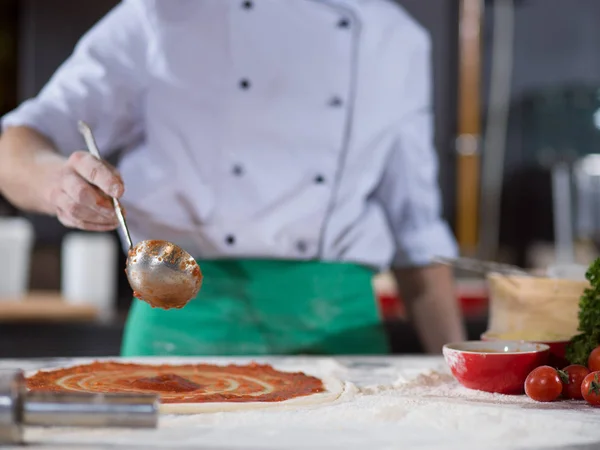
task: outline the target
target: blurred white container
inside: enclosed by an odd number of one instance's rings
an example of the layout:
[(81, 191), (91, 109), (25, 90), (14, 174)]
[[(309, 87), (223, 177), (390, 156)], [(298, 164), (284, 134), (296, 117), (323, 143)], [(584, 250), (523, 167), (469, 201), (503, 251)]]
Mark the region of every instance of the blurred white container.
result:
[(64, 237), (62, 245), (61, 264), (61, 282), (62, 296), (68, 303), (77, 304), (89, 304), (95, 306), (98, 310), (100, 318), (104, 320), (111, 318), (114, 314), (117, 291), (117, 268), (116, 268), (118, 244), (113, 235), (105, 233), (94, 233), (72, 232)]
[(20, 217), (0, 217), (0, 255), (3, 255), (0, 259), (0, 299), (12, 300), (21, 298), (28, 292), (30, 271), (31, 267), (31, 257), (35, 234), (33, 226), (27, 219)]
[(561, 265), (552, 265), (548, 267), (547, 272), (547, 276), (553, 278), (558, 278), (579, 281), (586, 281), (586, 274), (588, 266), (580, 264), (565, 264)]

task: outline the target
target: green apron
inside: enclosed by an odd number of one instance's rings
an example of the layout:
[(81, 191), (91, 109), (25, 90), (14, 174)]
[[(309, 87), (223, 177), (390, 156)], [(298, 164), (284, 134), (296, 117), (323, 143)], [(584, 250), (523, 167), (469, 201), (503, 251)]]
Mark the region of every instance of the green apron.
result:
[(134, 299), (124, 333), (122, 351), (122, 356), (236, 356), (314, 354), (381, 354), (390, 353), (387, 336), (379, 315), (378, 307), (372, 285), (373, 270), (358, 265), (341, 263), (266, 260), (200, 260), (199, 263), (204, 277), (202, 287), (197, 297), (180, 310), (164, 310), (150, 307), (147, 303)]

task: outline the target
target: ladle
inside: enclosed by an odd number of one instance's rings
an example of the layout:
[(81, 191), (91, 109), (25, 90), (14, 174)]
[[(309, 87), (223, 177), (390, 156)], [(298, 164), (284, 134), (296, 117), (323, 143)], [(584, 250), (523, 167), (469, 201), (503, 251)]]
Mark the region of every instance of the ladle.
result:
[[(170, 242), (162, 240), (145, 240), (138, 243), (134, 246), (125, 220), (125, 215), (118, 199), (112, 197), (114, 208), (128, 244), (128, 256), (125, 269), (129, 283), (134, 292), (135, 297), (146, 302), (152, 306), (164, 309), (179, 308), (183, 307), (198, 294), (202, 281), (202, 275), (198, 264), (190, 254), (178, 246)], [(84, 121), (79, 121), (78, 128), (84, 139), (89, 152), (98, 159), (102, 160), (90, 127)]]

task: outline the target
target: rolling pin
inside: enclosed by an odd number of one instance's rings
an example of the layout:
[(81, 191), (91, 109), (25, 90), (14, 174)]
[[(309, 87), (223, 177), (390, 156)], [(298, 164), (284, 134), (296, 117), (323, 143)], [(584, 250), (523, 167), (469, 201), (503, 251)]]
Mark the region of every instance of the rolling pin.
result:
[(103, 394), (36, 392), (28, 392), (26, 388), (24, 372), (18, 369), (12, 370), (0, 370), (0, 446), (7, 445), (24, 444), (24, 426), (55, 427), (78, 427), (101, 428), (117, 427), (134, 428), (156, 428), (159, 414), (159, 399), (157, 395), (135, 394)]

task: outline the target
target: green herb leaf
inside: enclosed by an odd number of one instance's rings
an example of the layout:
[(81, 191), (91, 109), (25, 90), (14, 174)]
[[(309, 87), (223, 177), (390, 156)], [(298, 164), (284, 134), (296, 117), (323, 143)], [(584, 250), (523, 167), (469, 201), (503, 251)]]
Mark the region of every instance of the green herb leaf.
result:
[(586, 273), (586, 277), (590, 283), (590, 286), (584, 290), (579, 302), (578, 327), (579, 334), (572, 338), (567, 347), (566, 354), (567, 360), (572, 364), (580, 364), (586, 366), (589, 355), (593, 349), (597, 347), (600, 343), (600, 257), (589, 266)]
[(565, 384), (569, 384), (570, 382), (568, 374), (563, 370), (557, 370), (557, 371), (562, 383)]

